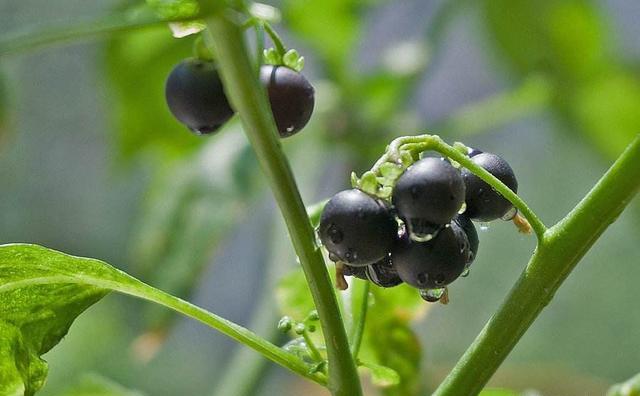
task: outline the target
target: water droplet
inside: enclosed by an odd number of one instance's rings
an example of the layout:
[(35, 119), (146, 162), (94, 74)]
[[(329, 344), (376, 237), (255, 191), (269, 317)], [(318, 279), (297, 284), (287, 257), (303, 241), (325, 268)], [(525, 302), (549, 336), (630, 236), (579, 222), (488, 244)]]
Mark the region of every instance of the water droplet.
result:
[(501, 219), (505, 221), (509, 221), (513, 219), (518, 213), (518, 212), (517, 208), (513, 207), (511, 207), (511, 209), (504, 214), (501, 218)]
[(467, 207), (466, 202), (463, 202), (458, 212), (458, 214), (462, 214), (466, 211)]
[(421, 289), (420, 291), (420, 295), (422, 299), (428, 302), (435, 302), (439, 301), (442, 296), (444, 295), (445, 289), (446, 288), (438, 288), (434, 289)]
[(329, 252), (328, 256), (331, 261), (336, 262), (340, 261), (340, 258), (338, 256), (331, 252)]
[(332, 225), (327, 229), (327, 231), (329, 238), (333, 244), (338, 244), (342, 242), (344, 238), (343, 232), (334, 224), (330, 224)]
[(292, 131), (296, 128), (292, 125), (291, 125), (287, 127), (286, 130), (288, 132), (294, 132)]
[(465, 268), (465, 269), (460, 276), (463, 277), (468, 277), (470, 273), (470, 269), (469, 268)]
[(483, 231), (487, 231), (489, 228), (489, 223), (487, 222), (484, 222), (480, 223), (480, 230)]

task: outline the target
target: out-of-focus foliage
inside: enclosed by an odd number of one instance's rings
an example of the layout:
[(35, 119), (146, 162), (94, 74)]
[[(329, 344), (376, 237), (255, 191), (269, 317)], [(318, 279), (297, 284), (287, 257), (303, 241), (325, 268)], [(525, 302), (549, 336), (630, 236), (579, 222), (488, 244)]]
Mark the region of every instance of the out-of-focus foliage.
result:
[[(415, 395), (421, 386), (420, 379), (421, 346), (411, 326), (411, 322), (423, 316), (429, 307), (420, 297), (416, 290), (405, 285), (388, 290), (371, 285), (369, 307), (359, 357), (365, 366), (371, 371), (374, 383), (383, 386), (382, 392), (386, 395)], [(298, 320), (302, 319), (314, 308), (311, 296), (301, 271), (297, 270), (288, 275), (281, 282), (276, 293), (281, 312)], [(351, 293), (355, 293), (357, 280), (353, 281), (351, 292), (337, 294), (348, 329), (355, 326), (356, 315), (359, 305)], [(399, 381), (395, 385), (395, 374), (399, 375)], [(345, 310), (345, 306), (351, 307), (351, 311)]]
[[(77, 316), (107, 294), (106, 290), (88, 283), (72, 282), (75, 277), (79, 279), (85, 276), (104, 275), (96, 260), (81, 259), (53, 252), (46, 249), (30, 245), (2, 245), (0, 249), (0, 337), (0, 394), (7, 395), (23, 394), (29, 396), (35, 394), (45, 383), (48, 370), (47, 363), (40, 357), (60, 342)], [(86, 263), (85, 271), (79, 271), (76, 265), (81, 262)]]
[(627, 381), (623, 383), (617, 384), (610, 388), (608, 392), (607, 391), (607, 396), (640, 396), (640, 373)]
[(7, 123), (7, 119), (8, 115), (7, 115), (8, 95), (6, 83), (4, 74), (0, 71), (0, 139), (2, 139), (3, 132), (5, 128), (5, 124)]
[(550, 80), (554, 90), (554, 109), (571, 125), (570, 129), (577, 133), (581, 133), (605, 154), (611, 157), (616, 157), (640, 130), (640, 79), (619, 60), (606, 24), (596, 2), (588, 0), (553, 1), (501, 0), (485, 0), (482, 4), (488, 29), (507, 62), (518, 76), (526, 76), (532, 73), (540, 73)]
[(512, 391), (507, 389), (484, 389), (484, 390), (480, 392), (479, 396), (519, 396), (521, 395), (517, 392)]
[(89, 374), (81, 377), (79, 381), (60, 396), (144, 396), (140, 392), (129, 390), (118, 384), (101, 376), (94, 374)]
[(199, 10), (198, 1), (192, 0), (146, 0), (146, 3), (158, 13), (162, 17), (168, 20), (175, 19), (192, 17), (197, 15)]
[(164, 161), (189, 153), (202, 144), (202, 139), (185, 132), (185, 127), (178, 123), (169, 111), (165, 102), (164, 85), (167, 76), (175, 64), (179, 63), (183, 58), (191, 56), (192, 38), (174, 39), (167, 27), (145, 29), (135, 34), (113, 38), (108, 44), (105, 57), (106, 65), (106, 74), (110, 82), (110, 88), (113, 93), (114, 119), (117, 129), (116, 147), (122, 158), (129, 159), (138, 154), (151, 151), (160, 152)]
[[(135, 235), (132, 258), (140, 276), (155, 286), (183, 298), (188, 298), (197, 284), (201, 274), (208, 265), (217, 246), (230, 234), (233, 227), (243, 219), (253, 196), (254, 188), (258, 181), (256, 161), (238, 127), (235, 123), (228, 131), (209, 141), (201, 150), (175, 166), (161, 167), (156, 179), (148, 194)], [(174, 314), (162, 308), (150, 305), (145, 316), (146, 326), (156, 331), (164, 332)]]

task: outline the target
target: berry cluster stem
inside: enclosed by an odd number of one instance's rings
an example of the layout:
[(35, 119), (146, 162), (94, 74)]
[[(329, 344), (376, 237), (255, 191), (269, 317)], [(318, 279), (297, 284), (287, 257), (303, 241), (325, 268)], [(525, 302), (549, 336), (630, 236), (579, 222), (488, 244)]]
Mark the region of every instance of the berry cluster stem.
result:
[(226, 15), (220, 15), (206, 20), (214, 40), (214, 46), (219, 58), (220, 72), (232, 104), (240, 115), (245, 130), (281, 210), (293, 244), (304, 272), (320, 318), (326, 345), (329, 364), (329, 379), (328, 387), (334, 396), (358, 396), (362, 394), (356, 366), (351, 354), (343, 351), (349, 351), (349, 345), (342, 318), (321, 251), (315, 244), (315, 234), (308, 217), (290, 167), (281, 147), (277, 132), (265, 93), (253, 71), (240, 26)]
[(573, 210), (558, 223), (546, 231), (529, 263), (499, 309), (489, 321), (433, 395), (439, 396), (472, 395), (478, 394), (542, 310), (551, 300), (559, 287), (607, 227), (616, 220), (640, 189), (640, 135), (638, 135), (600, 180)]
[(515, 206), (530, 223), (539, 241), (541, 241), (547, 229), (545, 225), (520, 197), (489, 172), (476, 164), (465, 154), (445, 142), (438, 135), (423, 134), (425, 135), (405, 136), (394, 139), (389, 145), (385, 153), (374, 165), (370, 171), (374, 173), (379, 173), (380, 168), (383, 164), (388, 162), (395, 163), (401, 163), (401, 153), (407, 152), (414, 156), (425, 151), (431, 150), (436, 151), (450, 158), (469, 170), (492, 187)]

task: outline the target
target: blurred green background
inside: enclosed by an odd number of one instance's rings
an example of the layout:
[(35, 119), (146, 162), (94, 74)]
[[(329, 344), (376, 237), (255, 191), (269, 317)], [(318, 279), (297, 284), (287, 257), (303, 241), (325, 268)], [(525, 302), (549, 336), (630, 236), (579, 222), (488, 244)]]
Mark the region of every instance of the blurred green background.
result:
[[(393, 137), (430, 131), (506, 157), (519, 177), (519, 193), (547, 224), (553, 224), (572, 208), (640, 129), (640, 3), (636, 0), (498, 0), (464, 1), (285, 0), (271, 3), (282, 11), (282, 23), (277, 26), (287, 44), (306, 56), (305, 72), (316, 88), (316, 110), (309, 126), (300, 134), (283, 142), (307, 204), (315, 203), (348, 186), (350, 170), (365, 171)], [(173, 65), (191, 53), (193, 37), (175, 40), (165, 26), (0, 58), (0, 243), (32, 242), (73, 254), (103, 259), (149, 282), (274, 339), (279, 312), (273, 292), (282, 277), (297, 267), (284, 227), (236, 119), (214, 137), (197, 138), (170, 117), (164, 103), (163, 81)], [(95, 372), (150, 395), (270, 395), (323, 394), (323, 390), (263, 361), (207, 328), (136, 301), (112, 295), (80, 317), (65, 340), (49, 354), (50, 376), (42, 395), (57, 395), (87, 372)], [(640, 211), (637, 199), (595, 245), (494, 377), (490, 385), (539, 391), (545, 395), (596, 395), (640, 371), (639, 263)], [(506, 294), (535, 247), (534, 237), (519, 235), (511, 224), (500, 222), (480, 233), (480, 250), (470, 276), (451, 285), (449, 306), (435, 305), (411, 323), (424, 349), (420, 371), (426, 389), (432, 389), (461, 355)], [(0, 0), (0, 41), (9, 40), (13, 33), (137, 12), (141, 1)], [(153, 340), (164, 340), (157, 351)]]

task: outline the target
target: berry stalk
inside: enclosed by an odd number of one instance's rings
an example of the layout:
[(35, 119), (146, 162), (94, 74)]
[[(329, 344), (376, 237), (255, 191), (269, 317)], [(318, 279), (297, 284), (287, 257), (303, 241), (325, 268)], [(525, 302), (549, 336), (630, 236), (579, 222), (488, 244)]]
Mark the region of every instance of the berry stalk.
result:
[(640, 135), (638, 135), (600, 180), (575, 208), (563, 219), (545, 232), (533, 257), (503, 303), (433, 395), (439, 396), (472, 395), (479, 393), (542, 310), (551, 300), (562, 283), (608, 226), (616, 220), (640, 189)]
[(350, 354), (348, 340), (336, 299), (321, 251), (315, 244), (315, 233), (311, 225), (287, 160), (281, 148), (273, 118), (264, 92), (254, 74), (240, 27), (223, 14), (206, 21), (213, 36), (215, 49), (219, 57), (220, 70), (228, 94), (234, 107), (240, 115), (247, 135), (253, 147), (283, 215), (293, 244), (306, 277), (320, 317), (326, 344), (329, 363), (329, 388), (334, 396), (358, 396), (362, 394), (360, 383), (354, 360)]

